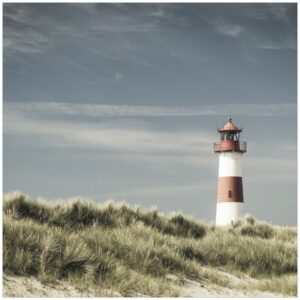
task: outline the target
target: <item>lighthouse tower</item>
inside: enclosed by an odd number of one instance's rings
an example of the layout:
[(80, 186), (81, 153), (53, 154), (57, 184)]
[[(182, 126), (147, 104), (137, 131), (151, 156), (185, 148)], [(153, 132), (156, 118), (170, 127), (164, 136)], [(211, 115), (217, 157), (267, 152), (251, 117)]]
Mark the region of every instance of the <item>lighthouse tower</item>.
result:
[(214, 152), (219, 154), (219, 164), (218, 185), (217, 202), (216, 221), (216, 225), (221, 226), (225, 226), (231, 224), (242, 216), (244, 202), (243, 195), (241, 161), (242, 154), (246, 152), (246, 142), (239, 141), (240, 134), (243, 130), (233, 124), (231, 117), (229, 117), (228, 122), (223, 128), (219, 128), (218, 131), (220, 134), (220, 141), (215, 143), (214, 144)]

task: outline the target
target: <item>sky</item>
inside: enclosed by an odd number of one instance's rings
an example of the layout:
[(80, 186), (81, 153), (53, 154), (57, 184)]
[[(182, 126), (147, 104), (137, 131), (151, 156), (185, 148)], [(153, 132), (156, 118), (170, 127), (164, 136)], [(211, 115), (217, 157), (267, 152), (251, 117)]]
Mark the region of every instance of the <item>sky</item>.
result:
[(220, 139), (217, 128), (225, 124), (230, 113), (236, 125), (244, 127), (240, 139), (247, 142), (247, 150), (242, 161), (245, 212), (274, 224), (297, 225), (297, 4), (247, 3), (140, 4), (28, 3), (3, 3), (3, 192), (7, 193), (18, 190), (33, 197), (42, 197), (50, 200), (65, 199), (79, 196), (101, 202), (112, 199), (147, 208), (155, 207), (165, 213), (176, 211), (200, 220), (215, 221), (218, 172), (218, 155), (213, 152), (213, 143)]

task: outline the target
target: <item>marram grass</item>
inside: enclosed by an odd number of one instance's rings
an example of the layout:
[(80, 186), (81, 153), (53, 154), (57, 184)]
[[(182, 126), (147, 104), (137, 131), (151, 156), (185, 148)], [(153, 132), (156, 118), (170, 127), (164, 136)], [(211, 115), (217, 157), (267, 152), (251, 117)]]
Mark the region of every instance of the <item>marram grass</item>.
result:
[(136, 295), (163, 296), (178, 296), (177, 292), (166, 279), (166, 275), (172, 273), (180, 278), (187, 277), (205, 277), (219, 284), (228, 285), (226, 281), (212, 273), (204, 272), (204, 267), (221, 268), (231, 272), (243, 272), (253, 277), (264, 278), (256, 288), (295, 296), (297, 292), (296, 278), (297, 268), (297, 228), (273, 226), (267, 223), (258, 221), (251, 216), (247, 216), (229, 228), (218, 228), (213, 225), (194, 221), (179, 214), (168, 217), (153, 210), (146, 211), (132, 208), (124, 204), (120, 205), (110, 203), (105, 205), (79, 200), (62, 204), (51, 204), (45, 201), (35, 201), (19, 193), (4, 196), (3, 257), (3, 269), (19, 275), (32, 275), (44, 280), (58, 280), (63, 279), (97, 287), (99, 296), (103, 295), (103, 290), (111, 289), (125, 296)]

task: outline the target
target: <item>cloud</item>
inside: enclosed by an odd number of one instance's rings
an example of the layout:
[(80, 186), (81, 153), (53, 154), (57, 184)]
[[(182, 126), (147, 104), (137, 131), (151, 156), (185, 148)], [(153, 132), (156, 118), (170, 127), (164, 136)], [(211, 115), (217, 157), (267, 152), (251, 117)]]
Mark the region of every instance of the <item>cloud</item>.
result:
[(270, 10), (270, 13), (273, 15), (275, 19), (280, 20), (288, 21), (289, 19), (289, 12), (292, 7), (293, 7), (293, 3), (287, 3), (283, 4), (281, 3), (277, 3), (269, 6)]
[(204, 12), (200, 12), (200, 18), (210, 26), (216, 32), (221, 35), (236, 38), (249, 48), (254, 47), (269, 50), (297, 50), (297, 40), (296, 5), (292, 3), (270, 3), (264, 4), (253, 3), (251, 4), (233, 4), (229, 5), (219, 4), (214, 6), (214, 10), (209, 10), (209, 5), (204, 8)]
[[(130, 5), (100, 4), (70, 4), (58, 3), (33, 4), (29, 3), (23, 4), (10, 3), (4, 5), (3, 16), (3, 29), (4, 61), (16, 61), (24, 63), (33, 55), (63, 55), (69, 42), (72, 41), (72, 49), (64, 59), (63, 64), (70, 64), (71, 57), (77, 50), (93, 60), (99, 60), (99, 56), (104, 60), (116, 61), (121, 60), (147, 67), (155, 65), (149, 59), (153, 54), (151, 49), (160, 47), (159, 43), (148, 37), (150, 33), (162, 31), (161, 22), (168, 20), (177, 21), (170, 14), (171, 6), (167, 10), (164, 5), (145, 5), (134, 4)], [(112, 82), (121, 80), (120, 75), (107, 74), (97, 79)], [(78, 62), (84, 69), (85, 62)], [(75, 66), (76, 62), (71, 64)]]
[(178, 132), (176, 133), (150, 130), (141, 128), (126, 128), (125, 124), (120, 124), (114, 128), (104, 122), (95, 124), (88, 123), (83, 121), (69, 121), (47, 120), (42, 119), (36, 120), (24, 117), (17, 114), (6, 114), (4, 117), (4, 134), (15, 134), (31, 136), (35, 136), (35, 144), (58, 147), (66, 147), (109, 150), (120, 151), (150, 153), (199, 153), (203, 152), (203, 146), (211, 142), (207, 133), (195, 132)]
[(94, 85), (99, 80), (109, 82), (120, 82), (123, 78), (123, 74), (119, 73), (114, 73), (103, 75), (98, 71), (96, 71), (92, 68), (87, 66), (83, 63), (69, 56), (65, 55), (63, 55), (63, 62), (64, 64), (85, 74), (90, 76), (94, 80), (93, 83)]
[(26, 29), (26, 28), (21, 31), (14, 28), (9, 27), (4, 29), (4, 40), (3, 38), (4, 53), (5, 55), (9, 54), (9, 55), (17, 53), (32, 54), (36, 54), (45, 50), (46, 49), (50, 48), (53, 44), (52, 40), (42, 33), (37, 30), (33, 29)]
[[(242, 17), (252, 19), (256, 21), (266, 20), (270, 20), (281, 21), (289, 22), (291, 17), (291, 13), (296, 7), (295, 3), (256, 3), (258, 4), (247, 5), (247, 9), (241, 10), (242, 14)], [(239, 8), (245, 7), (245, 4), (241, 4)]]
[[(212, 136), (208, 131), (194, 130), (183, 131), (183, 130), (172, 131), (161, 128), (154, 128), (138, 119), (130, 118), (135, 117), (148, 116), (154, 117), (169, 116), (173, 117), (180, 116), (209, 115), (224, 115), (227, 106), (219, 105), (205, 107), (177, 107), (114, 105), (51, 103), (36, 103), (4, 103), (3, 130), (6, 142), (26, 144), (36, 147), (44, 147), (90, 149), (101, 150), (101, 154), (94, 159), (116, 160), (125, 161), (132, 163), (142, 163), (149, 168), (160, 168), (171, 173), (175, 171), (173, 168), (181, 166), (201, 166), (209, 169), (214, 168), (212, 150)], [(272, 158), (259, 156), (248, 160), (249, 168), (255, 166), (259, 169), (263, 165), (266, 172), (272, 172), (274, 165), (279, 169), (279, 174), (284, 174), (285, 170), (293, 169), (296, 145), (286, 142), (274, 145)], [(296, 114), (296, 104), (279, 104), (273, 105), (240, 105), (240, 113), (246, 115), (271, 116)], [(256, 154), (263, 151), (252, 142), (251, 147)], [(113, 119), (105, 117), (119, 117), (121, 116), (129, 118)], [(280, 160), (275, 157), (279, 152), (281, 156)], [(74, 120), (74, 116), (80, 117)], [(91, 117), (98, 117), (92, 120)]]
[(3, 9), (3, 35), (4, 57), (14, 57), (18, 54), (32, 55), (43, 52), (54, 46), (61, 37), (70, 36), (82, 36), (82, 31), (77, 28), (79, 26), (74, 27), (66, 22), (66, 18), (61, 16), (58, 12), (51, 16), (54, 7), (48, 4), (41, 5), (29, 3), (25, 4), (9, 3), (5, 3)]
[(119, 73), (115, 73), (115, 80), (118, 81), (122, 80), (123, 78), (123, 74)]
[(3, 10), (4, 24), (3, 30), (4, 44), (4, 56), (13, 56), (18, 53), (21, 54), (34, 54), (45, 51), (59, 43), (64, 43), (66, 39), (71, 37), (78, 38), (85, 38), (85, 41), (98, 38), (102, 35), (110, 34), (114, 36), (124, 33), (136, 33), (151, 32), (160, 30), (160, 20), (164, 19), (168, 19), (169, 14), (165, 9), (165, 5), (131, 5), (97, 4), (89, 3), (85, 4), (59, 3), (52, 3), (36, 4), (28, 3), (24, 4), (16, 3), (6, 3)]
[[(95, 104), (84, 104), (61, 102), (34, 102), (24, 103), (10, 102), (4, 104), (4, 113), (11, 114), (11, 113), (34, 114), (56, 115), (61, 116), (65, 115), (87, 117), (168, 117), (191, 116), (214, 116), (218, 115), (222, 116), (229, 112), (233, 115), (240, 116), (254, 116), (258, 117), (285, 116), (296, 115), (297, 105), (293, 103), (261, 104), (230, 104), (214, 105), (192, 106), (156, 106), (134, 105), (117, 105)], [(120, 74), (115, 74), (115, 80), (122, 80), (122, 75)]]
[[(297, 49), (296, 30), (296, 24), (291, 16), (296, 6), (292, 4), (213, 4), (136, 4), (110, 4), (104, 3), (70, 4), (59, 3), (31, 4), (5, 3), (3, 11), (3, 34), (4, 60), (28, 60), (29, 55), (43, 54), (52, 50), (51, 54), (62, 53), (72, 40), (72, 52), (76, 49), (91, 59), (109, 60), (114, 62), (120, 60), (144, 67), (153, 67), (158, 64), (159, 58), (168, 59), (172, 58), (201, 63), (214, 59), (213, 52), (205, 50), (204, 42), (213, 45), (221, 36), (228, 39), (235, 38), (243, 43), (244, 47), (268, 50), (293, 50)], [(109, 81), (119, 81), (113, 73), (104, 75), (100, 80)], [(182, 30), (191, 32), (186, 37), (182, 34)], [(239, 45), (236, 51), (241, 51)]]
[[(212, 150), (212, 143), (211, 136), (207, 132), (199, 130), (177, 131), (169, 131), (165, 129), (155, 129), (151, 128), (140, 121), (134, 121), (123, 120), (113, 121), (105, 119), (91, 124), (91, 120), (73, 120), (62, 118), (52, 117), (41, 114), (35, 116), (31, 113), (27, 114), (21, 113), (6, 106), (4, 114), (4, 123), (3, 130), (5, 138), (5, 143), (13, 143), (16, 147), (20, 146), (29, 145), (36, 148), (55, 148), (95, 150), (99, 150), (99, 152), (93, 152), (93, 159), (97, 160), (114, 161), (125, 161), (131, 164), (142, 164), (145, 168), (158, 170), (165, 173), (173, 174), (178, 167), (186, 166), (193, 167), (197, 165), (203, 168), (210, 168), (214, 166), (209, 158), (213, 159)], [(70, 112), (68, 106), (64, 107), (65, 112)]]
[(219, 25), (214, 28), (220, 33), (224, 35), (235, 37), (237, 37), (241, 34), (242, 30), (242, 27), (238, 25), (227, 25), (223, 24), (225, 25)]
[(219, 34), (232, 37), (239, 37), (243, 31), (243, 28), (241, 24), (234, 23), (234, 21), (225, 14), (224, 13), (222, 14), (212, 14), (209, 16), (204, 16), (202, 15), (203, 20), (213, 28), (213, 30)]
[(287, 35), (287, 36), (280, 40), (267, 40), (269, 39), (259, 41), (257, 44), (257, 47), (260, 48), (268, 50), (279, 50), (286, 49), (293, 50), (297, 50), (297, 41), (296, 36), (292, 35)]

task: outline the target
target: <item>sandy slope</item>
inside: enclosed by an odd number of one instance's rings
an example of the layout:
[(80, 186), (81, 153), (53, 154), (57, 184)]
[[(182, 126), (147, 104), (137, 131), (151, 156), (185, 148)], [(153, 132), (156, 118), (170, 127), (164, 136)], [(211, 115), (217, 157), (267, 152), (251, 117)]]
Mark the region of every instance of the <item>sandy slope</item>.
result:
[[(93, 290), (89, 289), (82, 290), (74, 287), (67, 283), (62, 281), (54, 283), (42, 283), (33, 277), (26, 277), (13, 275), (3, 274), (3, 296), (8, 297), (96, 297)], [(117, 292), (109, 290), (103, 290), (103, 295), (108, 296), (115, 297), (122, 296)]]
[[(203, 279), (200, 281), (189, 279), (184, 279), (184, 283), (180, 288), (180, 296), (183, 297), (270, 297), (274, 298), (279, 297), (288, 297), (285, 295), (271, 293), (273, 292), (260, 291), (254, 288), (257, 282), (257, 280), (250, 277), (246, 275), (242, 275), (239, 277), (225, 272), (219, 269), (213, 269), (214, 273), (219, 275), (224, 278), (228, 279), (230, 283), (230, 287), (226, 287), (215, 284), (209, 280)], [(177, 283), (180, 281), (174, 275), (170, 275), (170, 279)], [(211, 268), (207, 268), (207, 270), (212, 270)]]
[(11, 275), (3, 274), (3, 296), (10, 297), (83, 297), (94, 296), (91, 291), (86, 291), (84, 292), (71, 286), (68, 284), (62, 282), (58, 284), (57, 283), (53, 284), (52, 283), (44, 284), (40, 282), (33, 277), (27, 277)]
[[(276, 294), (269, 292), (264, 292), (257, 290), (253, 289), (243, 290), (245, 289), (234, 288), (222, 287), (217, 285), (210, 282), (199, 282), (187, 279), (186, 279), (183, 288), (182, 286), (182, 291), (181, 296), (184, 297), (273, 297), (271, 298), (280, 297), (285, 297), (284, 295)], [(244, 283), (244, 280), (240, 279), (241, 283)]]
[[(202, 281), (200, 282), (188, 279), (185, 279), (183, 285), (175, 275), (167, 274), (167, 278), (174, 283), (174, 289), (178, 289), (180, 297), (285, 297), (284, 295), (269, 293), (271, 292), (263, 292), (249, 288), (245, 289), (238, 288), (239, 285), (244, 285), (248, 286), (253, 284), (255, 280), (248, 277), (240, 278), (224, 272), (223, 276), (230, 276), (233, 288), (223, 287), (217, 285), (207, 280)], [(70, 285), (64, 282), (54, 283), (42, 283), (33, 277), (27, 277), (4, 274), (3, 277), (3, 296), (10, 297), (95, 297), (93, 290), (81, 290)], [(109, 290), (103, 290), (103, 296), (117, 297), (122, 295), (117, 292)], [(140, 295), (132, 295), (136, 297)]]

